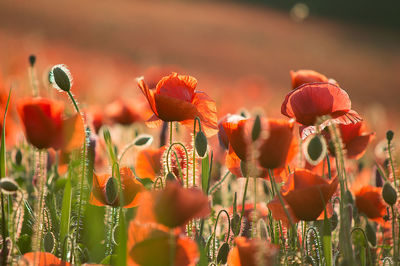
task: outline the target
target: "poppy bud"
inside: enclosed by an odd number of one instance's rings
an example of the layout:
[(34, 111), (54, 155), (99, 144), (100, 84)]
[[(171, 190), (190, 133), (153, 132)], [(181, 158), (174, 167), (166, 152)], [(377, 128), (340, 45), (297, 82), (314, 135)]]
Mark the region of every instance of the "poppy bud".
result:
[(45, 252), (49, 252), (49, 253), (53, 252), (54, 248), (55, 248), (55, 243), (56, 245), (54, 234), (52, 232), (48, 232), (44, 235), (43, 242), (43, 247), (45, 251)]
[(202, 131), (200, 131), (196, 134), (195, 141), (195, 147), (198, 155), (203, 158), (205, 155), (207, 151), (207, 145), (208, 147), (207, 140), (207, 139), (205, 135)]
[(354, 204), (354, 201), (352, 193), (348, 190), (344, 193), (347, 193), (345, 194), (347, 202), (347, 203), (352, 204)]
[(332, 230), (333, 232), (336, 228), (339, 222), (338, 214), (337, 214), (334, 210), (330, 219), (331, 232)]
[(52, 69), (50, 73), (50, 81), (56, 89), (63, 90), (61, 91), (69, 92), (71, 88), (72, 82), (72, 77), (69, 70), (67, 69), (65, 65), (59, 64), (61, 65), (55, 65)]
[(387, 204), (391, 205), (391, 206), (395, 204), (397, 200), (397, 193), (396, 191), (389, 182), (386, 182), (383, 187), (382, 192), (382, 196), (384, 200)]
[(242, 174), (244, 177), (248, 177), (248, 165), (245, 161), (241, 161), (240, 164), (240, 169), (242, 173)]
[(111, 144), (111, 136), (109, 130), (107, 128), (103, 128), (103, 136), (105, 141), (107, 145)]
[(146, 146), (151, 144), (153, 140), (153, 137), (150, 135), (144, 134), (143, 134), (139, 135), (139, 136), (135, 138), (134, 143), (135, 146)]
[(261, 120), (259, 115), (257, 115), (254, 122), (252, 130), (252, 141), (254, 141), (258, 139), (260, 135), (261, 131)]
[(29, 56), (29, 62), (31, 67), (33, 67), (35, 64), (36, 60), (36, 56), (32, 54), (32, 55)]
[(16, 165), (21, 165), (22, 159), (22, 151), (21, 153), (20, 149), (17, 149), (15, 156), (15, 161)]
[(227, 244), (226, 242), (222, 244), (218, 251), (217, 258), (217, 263), (221, 265), (223, 265), (227, 263), (227, 259), (229, 252), (230, 248), (228, 242)]
[(169, 182), (176, 182), (177, 180), (176, 176), (171, 172), (168, 172), (166, 176), (166, 181)]
[(105, 191), (106, 200), (108, 204), (113, 204), (116, 199), (118, 195), (118, 191), (116, 179), (114, 177), (110, 177), (107, 182), (106, 184)]
[(238, 236), (240, 232), (241, 224), (239, 223), (240, 219), (240, 218), (239, 214), (235, 213), (237, 214), (234, 214), (231, 220), (231, 227), (232, 233), (235, 235), (233, 236)]
[(11, 178), (7, 177), (3, 177), (5, 178), (0, 179), (0, 187), (4, 193), (8, 194), (12, 194), (16, 192), (19, 188), (18, 184)]
[(392, 130), (388, 130), (386, 133), (386, 137), (389, 143), (391, 142), (394, 136), (394, 132)]
[(264, 220), (262, 219), (261, 218), (258, 222), (258, 229), (257, 231), (259, 232), (261, 240), (262, 239), (263, 239), (267, 240), (268, 238), (268, 233), (267, 233), (268, 231), (267, 226)]
[(305, 144), (303, 147), (303, 151), (305, 155), (306, 160), (312, 165), (316, 165), (324, 159), (327, 151), (327, 145), (325, 139), (320, 135), (314, 135), (306, 140)]
[(376, 246), (376, 234), (375, 230), (369, 222), (366, 223), (365, 231), (368, 241), (374, 246)]

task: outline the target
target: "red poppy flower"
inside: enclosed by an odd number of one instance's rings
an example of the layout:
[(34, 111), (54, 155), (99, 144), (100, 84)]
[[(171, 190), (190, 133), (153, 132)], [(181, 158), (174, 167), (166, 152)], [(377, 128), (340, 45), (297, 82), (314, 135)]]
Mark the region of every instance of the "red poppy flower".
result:
[[(328, 202), (336, 190), (339, 182), (337, 177), (331, 180), (325, 179), (305, 169), (297, 169), (289, 175), (288, 180), (282, 187), (280, 192), (284, 200), (286, 207), (290, 214), (293, 222), (297, 222), (298, 220), (311, 221), (315, 220), (323, 213), (324, 209), (330, 206)], [(271, 211), (274, 219), (281, 220), (286, 227), (289, 225), (289, 220), (285, 213), (283, 208), (277, 196), (268, 204), (268, 207)]]
[(362, 188), (355, 192), (355, 203), (357, 208), (359, 212), (364, 213), (368, 218), (381, 224), (385, 223), (383, 217), (386, 213), (386, 205), (383, 200), (381, 195), (382, 193), (382, 187), (376, 187), (369, 185), (367, 185), (362, 187)]
[[(357, 159), (361, 158), (364, 154), (366, 150), (369, 143), (374, 139), (375, 133), (366, 131), (365, 122), (359, 122), (355, 124), (350, 124), (346, 125), (340, 124), (339, 127), (341, 133), (341, 137), (344, 145), (344, 149), (346, 150), (346, 157), (353, 159)], [(331, 138), (329, 132), (325, 135), (329, 141)], [(330, 149), (330, 153), (334, 154), (334, 150)]]
[[(107, 205), (115, 207), (120, 206), (119, 193), (116, 179), (109, 174), (105, 174), (97, 175), (94, 172), (93, 177), (93, 184), (92, 191), (90, 197), (90, 204), (97, 206), (103, 206)], [(141, 193), (144, 189), (143, 185), (138, 181), (136, 179), (133, 174), (131, 169), (127, 167), (120, 168), (120, 172), (122, 191), (124, 203), (123, 207), (128, 208), (137, 207)]]
[(108, 119), (113, 123), (115, 123), (123, 125), (129, 125), (135, 122), (142, 121), (143, 121), (142, 117), (139, 111), (134, 108), (135, 104), (133, 102), (131, 103), (127, 103), (127, 102), (120, 99), (115, 101), (114, 101), (106, 106), (105, 111), (105, 113)]
[(165, 146), (157, 149), (151, 148), (146, 148), (138, 152), (136, 159), (135, 172), (137, 176), (143, 179), (147, 178), (153, 181), (162, 173), (162, 157), (165, 151)]
[(292, 84), (292, 89), (294, 89), (306, 83), (323, 82), (328, 82), (329, 80), (326, 76), (315, 71), (311, 70), (299, 70), (297, 71), (290, 71), (290, 73)]
[(174, 251), (174, 265), (182, 266), (195, 265), (199, 258), (199, 254), (197, 246), (195, 242), (187, 237), (183, 237), (176, 233), (171, 236), (162, 226), (155, 224), (147, 224), (139, 223), (135, 220), (130, 223), (128, 231), (128, 241), (127, 245), (128, 253), (128, 265), (161, 265), (170, 266), (172, 257), (171, 259), (172, 248)]
[(51, 253), (45, 252), (28, 252), (30, 253), (25, 253), (20, 259), (18, 262), (18, 265), (37, 266), (68, 266), (71, 264), (67, 262), (64, 262)]
[(275, 265), (275, 257), (279, 250), (277, 246), (273, 245), (266, 241), (259, 239), (247, 239), (243, 237), (236, 237), (235, 242), (236, 246), (229, 252), (228, 259), (228, 265), (233, 266), (253, 266), (262, 265), (266, 266), (271, 265)]
[(204, 217), (209, 214), (210, 210), (207, 196), (200, 190), (195, 188), (183, 188), (178, 182), (168, 182), (166, 188), (162, 190), (144, 194), (141, 198), (136, 218), (135, 219), (139, 222), (146, 223), (150, 222), (162, 224), (170, 228), (173, 228), (186, 225), (186, 223), (192, 219)]
[(333, 122), (345, 124), (354, 123), (361, 121), (361, 118), (355, 111), (351, 110), (351, 102), (347, 93), (338, 86), (331, 83), (323, 82), (318, 83), (306, 83), (288, 93), (281, 107), (281, 113), (290, 118), (295, 118), (298, 123), (307, 126), (312, 126), (316, 124), (318, 118), (327, 115), (331, 117)]
[(176, 73), (172, 73), (172, 74), (161, 79), (158, 83), (155, 91), (149, 89), (143, 79), (139, 79), (138, 85), (147, 99), (154, 114), (147, 122), (148, 125), (153, 126), (158, 126), (161, 121), (177, 121), (193, 129), (193, 121), (197, 115), (202, 123), (202, 128), (207, 136), (211, 136), (217, 133), (217, 118), (215, 102), (205, 93), (201, 91), (195, 90), (197, 84), (197, 80), (190, 76), (179, 75)]
[(17, 107), (19, 115), (24, 126), (26, 138), (34, 146), (39, 149), (48, 149), (46, 148), (62, 149), (66, 151), (70, 151), (81, 146), (84, 140), (84, 126), (82, 117), (78, 114), (66, 119), (63, 119), (62, 114), (65, 106), (60, 102), (42, 98), (27, 98), (19, 101)]
[(99, 130), (100, 130), (101, 126), (103, 126), (105, 122), (104, 114), (103, 110), (99, 107), (98, 106), (94, 106), (89, 109), (88, 112), (90, 116), (91, 122), (95, 133), (98, 134)]
[(243, 117), (238, 115), (228, 115), (222, 122), (222, 127), (219, 134), (225, 145), (232, 148), (238, 157), (242, 160), (246, 161), (248, 157), (248, 146), (250, 142), (250, 130), (248, 124), (249, 119)]

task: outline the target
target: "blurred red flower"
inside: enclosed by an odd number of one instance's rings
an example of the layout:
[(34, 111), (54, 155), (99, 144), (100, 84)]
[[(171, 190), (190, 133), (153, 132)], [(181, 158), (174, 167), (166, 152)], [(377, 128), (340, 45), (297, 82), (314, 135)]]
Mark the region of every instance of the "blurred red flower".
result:
[[(119, 197), (119, 187), (116, 178), (118, 177), (113, 177), (109, 174), (105, 174), (97, 175), (94, 172), (93, 177), (93, 182), (92, 191), (90, 197), (90, 204), (97, 206), (103, 206), (107, 205), (111, 206), (116, 207), (121, 205)], [(136, 180), (131, 169), (127, 167), (120, 168), (120, 172), (122, 191), (124, 203), (123, 207), (127, 208), (131, 208), (137, 206), (139, 202), (140, 196), (145, 188), (140, 182)]]
[(166, 226), (172, 228), (183, 226), (192, 219), (204, 217), (208, 215), (210, 211), (210, 209), (207, 196), (200, 190), (195, 188), (183, 188), (178, 182), (167, 182), (167, 186), (162, 190), (144, 194), (141, 198), (137, 213), (136, 220), (143, 223), (149, 222), (158, 223)]
[(44, 98), (26, 98), (19, 101), (17, 105), (18, 112), (24, 127), (27, 140), (34, 146), (39, 149), (49, 149), (47, 148), (62, 149), (65, 151), (69, 151), (82, 146), (84, 139), (84, 126), (82, 117), (78, 114), (66, 119), (62, 117), (64, 106), (62, 102), (52, 100)]
[(381, 224), (385, 224), (383, 217), (386, 213), (386, 205), (381, 195), (382, 193), (382, 187), (376, 187), (369, 185), (364, 186), (354, 193), (355, 195), (355, 204), (359, 212), (364, 213), (368, 218)]
[(128, 231), (128, 241), (127, 245), (128, 253), (128, 265), (154, 265), (167, 266), (171, 265), (171, 254), (173, 249), (174, 259), (174, 265), (181, 266), (196, 265), (199, 258), (199, 254), (197, 246), (195, 242), (189, 238), (181, 236), (176, 232), (173, 233), (162, 227), (161, 225), (149, 223), (143, 224), (135, 220), (130, 223)]
[(235, 241), (236, 246), (230, 250), (228, 257), (228, 265), (233, 266), (253, 266), (262, 265), (266, 266), (271, 265), (275, 265), (275, 257), (280, 249), (277, 246), (273, 245), (268, 242), (264, 240), (258, 239), (248, 239), (244, 237), (236, 237), (234, 243)]
[(28, 252), (30, 253), (26, 253), (18, 260), (18, 265), (35, 266), (68, 266), (71, 264), (63, 261), (51, 253), (45, 252)]
[(120, 99), (112, 102), (106, 106), (105, 111), (106, 118), (109, 119), (111, 123), (115, 123), (123, 125), (129, 125), (135, 122), (142, 121), (143, 121), (142, 116), (140, 112), (133, 107), (136, 106), (134, 102), (129, 102), (129, 103)]
[(135, 171), (136, 175), (142, 179), (148, 178), (153, 181), (162, 173), (162, 157), (165, 151), (165, 146), (155, 149), (157, 148), (147, 148), (140, 150), (137, 154), (135, 166)]
[(217, 133), (217, 118), (215, 102), (204, 92), (196, 90), (197, 81), (194, 77), (182, 75), (178, 75), (177, 73), (173, 73), (161, 79), (158, 83), (155, 90), (149, 89), (143, 79), (138, 79), (138, 86), (146, 97), (154, 114), (146, 123), (150, 126), (156, 126), (160, 125), (161, 121), (177, 121), (186, 126), (193, 129), (193, 122), (196, 116), (198, 116), (202, 123), (202, 129), (207, 136), (211, 136)]
[(307, 126), (313, 126), (317, 123), (317, 119), (323, 116), (329, 116), (335, 122), (344, 124), (355, 123), (361, 121), (361, 118), (355, 111), (351, 110), (351, 102), (347, 93), (337, 85), (326, 82), (321, 82), (317, 83), (307, 83), (300, 86), (288, 93), (281, 107), (281, 113), (290, 118), (295, 118), (298, 123)]
[[(280, 191), (288, 211), (294, 223), (300, 220), (309, 221), (314, 221), (322, 214), (325, 208), (329, 211), (330, 207), (329, 201), (335, 192), (339, 182), (337, 177), (331, 180), (325, 179), (315, 174), (308, 170), (302, 169), (297, 169), (289, 175), (288, 180), (282, 187)], [(283, 207), (276, 195), (273, 200), (267, 204), (269, 209), (270, 209), (275, 220), (281, 220), (286, 227), (289, 226), (289, 219), (285, 213)]]
[(292, 89), (295, 89), (300, 86), (307, 83), (322, 82), (328, 82), (333, 83), (324, 75), (317, 72), (313, 70), (307, 70), (301, 69), (303, 70), (294, 71), (290, 71), (290, 73), (292, 84)]

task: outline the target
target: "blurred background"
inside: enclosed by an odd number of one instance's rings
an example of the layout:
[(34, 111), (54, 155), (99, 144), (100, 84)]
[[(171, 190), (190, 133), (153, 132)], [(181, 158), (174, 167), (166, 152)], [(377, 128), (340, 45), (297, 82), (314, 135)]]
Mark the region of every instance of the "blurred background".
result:
[(198, 88), (213, 96), (219, 105), (219, 114), (236, 111), (240, 107), (252, 108), (256, 105), (265, 109), (270, 115), (279, 115), (281, 102), (290, 88), (290, 70), (313, 69), (335, 79), (349, 93), (355, 109), (373, 113), (378, 120), (382, 111), (391, 115), (399, 112), (400, 88), (400, 1), (348, 0), (323, 1), (313, 0), (297, 2), (291, 0), (183, 1), (88, 0), (52, 1), (48, 0), (26, 1), (5, 1), (0, 1), (0, 76), (7, 82), (14, 82), (21, 92), (28, 83), (28, 56), (34, 53), (37, 57), (37, 69), (42, 85), (46, 83), (46, 69), (54, 64), (63, 63), (68, 65), (75, 80), (74, 91), (83, 103), (105, 103), (119, 97), (142, 97), (135, 83), (135, 77), (142, 76), (151, 79), (173, 71), (194, 76), (199, 80)]

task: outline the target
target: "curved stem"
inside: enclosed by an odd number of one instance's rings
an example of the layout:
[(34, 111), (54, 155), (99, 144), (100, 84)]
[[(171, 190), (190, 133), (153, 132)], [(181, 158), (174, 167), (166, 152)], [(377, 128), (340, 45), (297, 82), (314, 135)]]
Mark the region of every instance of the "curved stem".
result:
[(219, 187), (225, 180), (229, 175), (230, 173), (230, 171), (227, 171), (223, 178), (219, 181), (214, 184), (209, 191), (209, 194), (212, 194), (214, 191), (215, 190), (219, 188)]
[(163, 189), (164, 185), (163, 187), (163, 182), (161, 177), (157, 177), (154, 182), (153, 185), (153, 189), (155, 189), (158, 183), (159, 181), (161, 185), (161, 189)]
[(213, 258), (215, 261), (215, 257), (216, 239), (216, 229), (221, 213), (225, 213), (227, 217), (228, 221), (228, 228), (226, 237), (226, 241), (228, 241), (230, 232), (230, 226), (231, 228), (230, 222), (230, 218), (229, 214), (226, 210), (222, 209), (224, 210), (220, 210), (217, 216), (216, 220), (214, 224), (213, 237)]
[(75, 100), (70, 90), (68, 91), (67, 92), (67, 93), (73, 103), (74, 106), (77, 113), (80, 114), (81, 114), (81, 113), (76, 101)]
[(356, 227), (351, 230), (351, 237), (355, 231), (360, 231), (362, 233), (364, 240), (366, 244), (366, 247), (368, 259), (369, 262), (368, 265), (372, 265), (370, 249), (368, 241), (368, 239), (365, 232), (362, 228), (358, 227)]
[[(172, 147), (176, 145), (180, 146), (184, 149), (186, 157), (186, 186), (188, 189), (189, 185), (189, 157), (188, 152), (186, 148), (182, 143), (178, 142), (173, 142), (169, 147), (166, 158), (167, 162), (167, 171), (170, 172), (170, 162), (169, 158)], [(180, 163), (178, 162), (177, 162), (178, 164)]]

